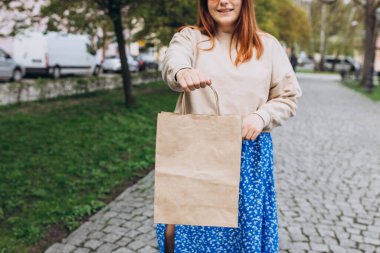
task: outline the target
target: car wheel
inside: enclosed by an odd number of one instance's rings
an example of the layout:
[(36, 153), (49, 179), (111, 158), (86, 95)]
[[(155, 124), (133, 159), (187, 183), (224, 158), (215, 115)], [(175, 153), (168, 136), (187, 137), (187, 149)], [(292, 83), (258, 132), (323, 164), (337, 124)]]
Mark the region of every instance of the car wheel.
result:
[(12, 81), (19, 82), (22, 78), (22, 73), (20, 69), (16, 69), (13, 71), (12, 80)]
[(61, 71), (59, 67), (57, 66), (53, 68), (53, 70), (52, 75), (54, 79), (57, 79), (61, 77)]

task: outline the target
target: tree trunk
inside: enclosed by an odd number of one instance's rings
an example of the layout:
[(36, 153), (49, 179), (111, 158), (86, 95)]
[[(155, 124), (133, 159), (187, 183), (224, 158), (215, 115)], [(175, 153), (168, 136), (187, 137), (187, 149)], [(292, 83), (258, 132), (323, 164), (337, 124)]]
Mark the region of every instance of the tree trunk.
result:
[(106, 51), (108, 47), (108, 39), (106, 25), (104, 25), (102, 29), (103, 30), (103, 34), (102, 49), (102, 60), (105, 60), (106, 55)]
[(324, 62), (325, 56), (326, 38), (326, 9), (327, 7), (325, 3), (322, 3), (321, 10), (321, 21), (320, 40), (320, 50), (319, 48), (321, 59), (320, 57), (319, 68), (320, 71), (324, 71), (325, 69)]
[(364, 55), (363, 74), (361, 82), (361, 86), (365, 88), (368, 91), (372, 91), (373, 87), (373, 78), (374, 64), (376, 48), (376, 6), (374, 0), (367, 0), (365, 8), (365, 36), (364, 47), (365, 51)]
[(117, 38), (118, 50), (121, 63), (121, 73), (123, 82), (123, 86), (125, 98), (125, 106), (128, 107), (135, 103), (135, 99), (132, 95), (132, 87), (131, 80), (125, 47), (125, 41), (123, 31), (122, 19), (121, 10), (121, 5), (113, 3), (111, 0), (109, 4), (109, 9), (108, 13), (113, 22), (114, 30)]

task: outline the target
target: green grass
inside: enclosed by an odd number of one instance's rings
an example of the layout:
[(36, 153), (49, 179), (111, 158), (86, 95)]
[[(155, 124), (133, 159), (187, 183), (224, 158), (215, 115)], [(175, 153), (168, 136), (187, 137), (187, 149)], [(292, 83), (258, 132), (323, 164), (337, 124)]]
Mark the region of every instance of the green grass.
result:
[(343, 85), (352, 89), (364, 95), (374, 101), (380, 101), (380, 85), (375, 86), (372, 92), (370, 92), (370, 93), (366, 91), (359, 85), (359, 81), (353, 80), (347, 80), (343, 82)]
[(29, 252), (30, 247), (41, 239), (49, 226), (57, 224), (71, 231), (78, 227), (83, 217), (93, 214), (105, 205), (104, 199), (117, 187), (134, 177), (140, 172), (154, 164), (156, 119), (157, 113), (161, 111), (173, 111), (178, 94), (165, 87), (163, 82), (140, 86), (134, 90), (145, 88), (156, 90), (155, 92), (138, 92), (136, 105), (130, 108), (125, 108), (121, 89), (97, 92), (86, 95), (13, 105), (0, 108), (0, 253)]

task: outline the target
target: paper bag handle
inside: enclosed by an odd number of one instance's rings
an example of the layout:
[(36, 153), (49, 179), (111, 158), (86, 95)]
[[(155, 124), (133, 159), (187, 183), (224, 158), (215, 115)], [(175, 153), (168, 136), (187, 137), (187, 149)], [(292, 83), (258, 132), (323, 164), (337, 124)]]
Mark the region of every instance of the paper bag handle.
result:
[[(206, 85), (209, 87), (213, 90), (214, 96), (215, 96), (216, 104), (217, 115), (220, 115), (220, 108), (218, 95), (215, 89), (212, 85)], [(182, 107), (182, 114), (186, 114), (185, 109), (185, 93), (187, 92), (181, 92), (180, 97), (181, 95)]]

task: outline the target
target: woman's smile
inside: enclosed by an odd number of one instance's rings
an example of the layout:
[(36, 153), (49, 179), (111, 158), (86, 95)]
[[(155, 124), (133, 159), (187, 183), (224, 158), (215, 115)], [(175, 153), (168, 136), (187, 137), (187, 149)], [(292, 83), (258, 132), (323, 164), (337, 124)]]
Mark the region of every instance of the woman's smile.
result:
[(223, 15), (225, 15), (233, 12), (234, 9), (221, 9), (216, 11)]

